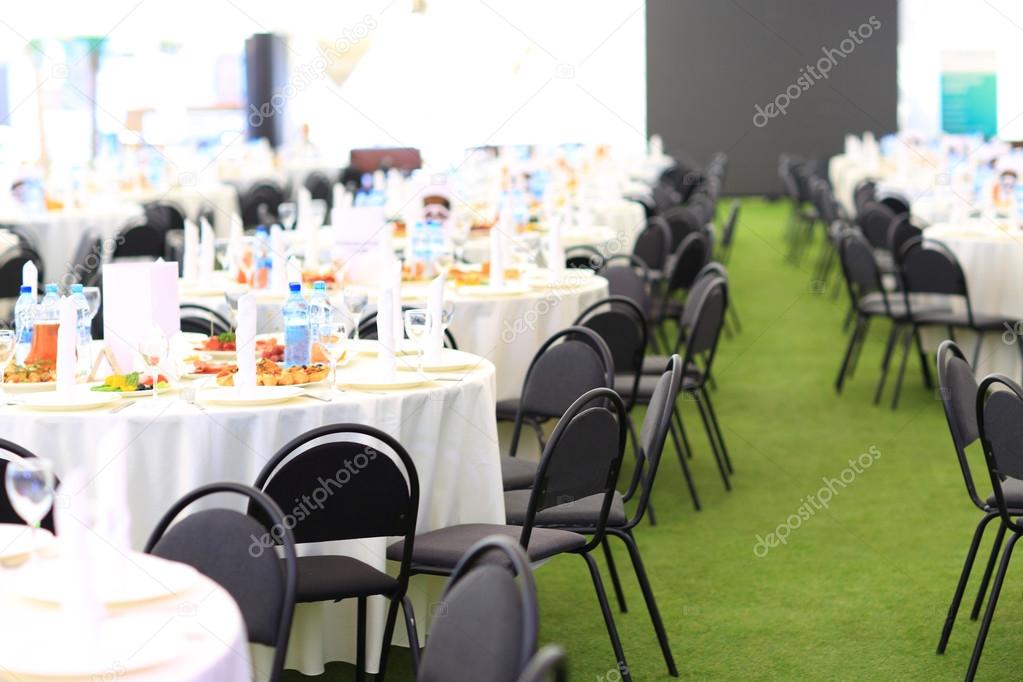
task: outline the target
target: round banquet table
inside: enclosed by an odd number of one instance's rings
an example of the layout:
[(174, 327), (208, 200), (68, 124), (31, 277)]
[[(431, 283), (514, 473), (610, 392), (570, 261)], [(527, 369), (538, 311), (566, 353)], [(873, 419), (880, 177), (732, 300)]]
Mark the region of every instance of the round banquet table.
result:
[[(443, 373), (459, 381), (432, 381), (419, 388), (381, 392), (344, 391), (328, 403), (301, 396), (283, 404), (260, 407), (226, 407), (207, 404), (186, 402), (180, 393), (138, 399), (135, 404), (112, 415), (108, 409), (74, 412), (36, 412), (20, 406), (0, 406), (0, 435), (52, 460), (58, 477), (77, 467), (86, 467), (92, 481), (123, 464), (133, 546), (140, 548), (162, 514), (182, 495), (200, 485), (221, 480), (251, 484), (270, 457), (289, 440), (319, 425), (348, 422), (373, 425), (394, 437), (407, 448), (416, 465), (421, 493), (417, 529), (418, 533), (463, 523), (503, 523), (505, 518), (495, 412), (494, 365), (482, 359), (472, 370)], [(310, 675), (323, 673), (323, 663), (339, 660), (355, 661), (355, 601), (298, 606), (286, 666)], [(385, 571), (388, 537), (364, 540), (300, 545), (300, 554), (347, 553)], [(386, 600), (375, 596), (369, 600), (367, 637), (369, 670), (374, 671), (386, 614)], [(442, 583), (435, 578), (413, 579), (409, 595), (425, 628), (430, 604), (437, 602)], [(269, 649), (255, 646), (253, 654), (257, 669), (269, 662)], [(373, 363), (368, 357), (354, 363)]]
[[(956, 225), (940, 223), (925, 229), (925, 237), (944, 243), (955, 255), (965, 274), (972, 307), (975, 313), (997, 316), (1013, 321), (1023, 320), (1023, 252), (1023, 231), (1000, 229), (994, 221), (975, 219)], [(1014, 322), (1000, 334), (989, 333), (985, 335), (975, 373), (979, 376), (996, 371), (1018, 379), (1021, 375), (1020, 355), (1017, 344), (1023, 343), (1023, 324)], [(956, 329), (956, 339), (972, 361), (977, 335)], [(924, 341), (933, 347), (948, 335), (943, 330), (928, 330)]]
[[(119, 606), (109, 611), (98, 631), (109, 627), (118, 634), (117, 641), (101, 641), (100, 645), (111, 647), (110, 668), (101, 675), (61, 676), (65, 682), (89, 682), (108, 679), (129, 682), (247, 682), (253, 678), (245, 625), (237, 604), (227, 592), (205, 576), (196, 573), (194, 585), (187, 592), (177, 592), (166, 598), (147, 601), (142, 605)], [(67, 650), (82, 643), (82, 631), (67, 621), (65, 613), (51, 605), (16, 596), (15, 584), (25, 572), (36, 570), (45, 562), (60, 560), (41, 555), (14, 569), (0, 569), (0, 609), (5, 615), (0, 621), (0, 682), (32, 682), (55, 678), (35, 674), (30, 670), (8, 668), (14, 655), (8, 647), (17, 647), (22, 654), (34, 647), (40, 647), (39, 659), (31, 652), (26, 657), (44, 661), (45, 656), (62, 657)], [(113, 568), (121, 574), (141, 570), (130, 553), (122, 556)], [(177, 651), (170, 660), (153, 666), (137, 669), (149, 655), (162, 660), (161, 650)]]
[[(48, 282), (57, 281), (72, 268), (73, 260), (81, 238), (87, 229), (93, 229), (102, 240), (112, 240), (129, 221), (144, 217), (143, 210), (138, 204), (125, 202), (99, 203), (89, 207), (32, 213), (0, 213), (0, 224), (16, 225), (24, 228), (33, 239), (43, 261), (44, 276)], [(105, 251), (112, 251), (112, 244), (106, 244)]]
[[(486, 358), (497, 367), (496, 400), (518, 398), (530, 362), (534, 354), (550, 336), (573, 323), (585, 308), (608, 295), (608, 282), (599, 276), (586, 276), (570, 270), (553, 286), (535, 288), (519, 293), (497, 296), (461, 295), (457, 287), (451, 285), (445, 297), (454, 303), (455, 314), (449, 329), (460, 349)], [(280, 312), (284, 297), (270, 292), (257, 293), (258, 305), (258, 332), (282, 334), (283, 322)], [(182, 287), (180, 294), (181, 302), (200, 304), (212, 308), (230, 319), (230, 309), (223, 295), (204, 291), (194, 292)], [(425, 305), (426, 289), (424, 285), (408, 283), (401, 288), (402, 303), (406, 305)], [(339, 292), (331, 295), (333, 303), (339, 306), (343, 303)]]

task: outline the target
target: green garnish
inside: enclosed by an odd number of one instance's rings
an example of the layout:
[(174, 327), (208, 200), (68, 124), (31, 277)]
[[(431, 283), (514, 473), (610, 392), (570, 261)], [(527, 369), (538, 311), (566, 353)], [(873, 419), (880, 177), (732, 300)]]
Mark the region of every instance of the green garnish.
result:
[(234, 332), (226, 332), (218, 334), (217, 338), (220, 343), (229, 343), (235, 341), (236, 337)]

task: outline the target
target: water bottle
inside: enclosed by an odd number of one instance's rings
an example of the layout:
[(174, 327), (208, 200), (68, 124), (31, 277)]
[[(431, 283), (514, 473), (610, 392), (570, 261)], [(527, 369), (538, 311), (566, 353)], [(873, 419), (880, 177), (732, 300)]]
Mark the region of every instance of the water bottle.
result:
[(14, 315), (15, 319), (16, 348), (15, 353), (15, 362), (20, 365), (24, 365), (25, 360), (31, 348), (33, 327), (33, 316), (37, 303), (31, 286), (21, 286), (20, 295), (16, 302)]
[(265, 225), (259, 225), (256, 230), (255, 249), (254, 258), (257, 263), (264, 259), (269, 257), (271, 253), (269, 232)]
[(25, 360), (26, 364), (45, 362), (56, 362), (58, 332), (60, 317), (60, 297), (56, 283), (50, 283), (45, 286), (45, 294), (40, 304), (35, 307), (32, 322), (33, 328), (31, 349)]
[(315, 281), (313, 287), (313, 291), (308, 302), (308, 314), (310, 326), (310, 341), (313, 345), (318, 341), (319, 335), (320, 327), (328, 322), (331, 307), (327, 293), (325, 281)]
[(308, 365), (310, 361), (310, 330), (309, 307), (301, 293), (301, 283), (293, 282), (289, 284), (290, 293), (283, 306), (283, 313), (285, 332), (285, 342), (284, 365)]
[(87, 373), (91, 365), (91, 346), (92, 342), (90, 306), (84, 295), (82, 284), (73, 284), (71, 290), (71, 298), (75, 305), (77, 316), (77, 345), (79, 370)]

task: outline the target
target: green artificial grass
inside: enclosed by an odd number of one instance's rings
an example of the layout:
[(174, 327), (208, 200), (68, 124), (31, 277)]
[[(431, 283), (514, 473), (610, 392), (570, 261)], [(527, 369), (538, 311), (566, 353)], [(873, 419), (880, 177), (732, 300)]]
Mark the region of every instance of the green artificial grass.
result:
[[(693, 403), (683, 404), (683, 418), (696, 454), (691, 463), (704, 510), (693, 510), (673, 448), (667, 447), (653, 495), (658, 525), (643, 524), (635, 531), (683, 680), (958, 680), (964, 676), (978, 626), (967, 617), (990, 543), (985, 542), (946, 654), (934, 652), (978, 513), (968, 501), (936, 392), (923, 387), (915, 357), (909, 364), (901, 404), (896, 412), (871, 404), (887, 325), (874, 324), (855, 373), (839, 397), (832, 386), (846, 341), (841, 325), (847, 306), (844, 289), (837, 299), (810, 284), (814, 251), (797, 267), (785, 261), (783, 230), (789, 206), (752, 199), (743, 202), (730, 269), (732, 299), (741, 316), (743, 332), (721, 342), (714, 372), (719, 386), (713, 395), (735, 468), (732, 492), (724, 491)], [(614, 659), (584, 562), (564, 555), (537, 570), (542, 644), (559, 643), (568, 653), (572, 681), (617, 681)], [(670, 680), (623, 545), (612, 540), (630, 611), (614, 613), (634, 680)], [(1018, 635), (1023, 618), (1018, 566), (1010, 569), (980, 667), (978, 680), (1019, 680), (1023, 676)], [(290, 673), (285, 679), (349, 680), (353, 667), (337, 663), (317, 679)], [(410, 680), (407, 651), (395, 648), (390, 679)], [(757, 547), (757, 541), (787, 522), (794, 526), (783, 545)], [(987, 480), (980, 457), (974, 460), (978, 481)], [(609, 594), (613, 598), (603, 556), (598, 557)], [(819, 493), (828, 478), (834, 494)]]

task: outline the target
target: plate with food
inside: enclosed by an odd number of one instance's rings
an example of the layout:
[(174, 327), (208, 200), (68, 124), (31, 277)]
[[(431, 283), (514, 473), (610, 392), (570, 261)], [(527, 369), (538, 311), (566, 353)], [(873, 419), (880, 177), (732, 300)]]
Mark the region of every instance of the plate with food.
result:
[(55, 365), (51, 363), (33, 363), (26, 365), (13, 364), (8, 366), (4, 372), (3, 389), (8, 392), (51, 390), (56, 387), (56, 378)]
[[(90, 387), (91, 391), (101, 393), (115, 393), (123, 397), (135, 397), (151, 395), (153, 390), (153, 380), (152, 375), (138, 372), (133, 372), (126, 374), (113, 374), (109, 376), (100, 384)], [(158, 374), (156, 385), (160, 392), (168, 391), (176, 389), (164, 374)]]
[[(286, 386), (304, 387), (320, 382), (326, 379), (329, 373), (329, 367), (323, 364), (285, 366), (271, 360), (261, 359), (256, 364), (256, 384), (261, 387)], [(216, 376), (216, 381), (219, 386), (228, 387), (234, 386), (234, 375), (238, 370), (237, 365), (231, 364), (220, 371)]]
[(191, 371), (182, 375), (182, 378), (193, 380), (215, 376), (227, 368), (233, 366), (233, 363), (223, 362), (215, 362), (202, 359), (195, 359), (192, 364)]
[(236, 338), (234, 332), (226, 332), (210, 337), (193, 347), (193, 350), (209, 355), (211, 359), (230, 359), (235, 357), (236, 353)]

